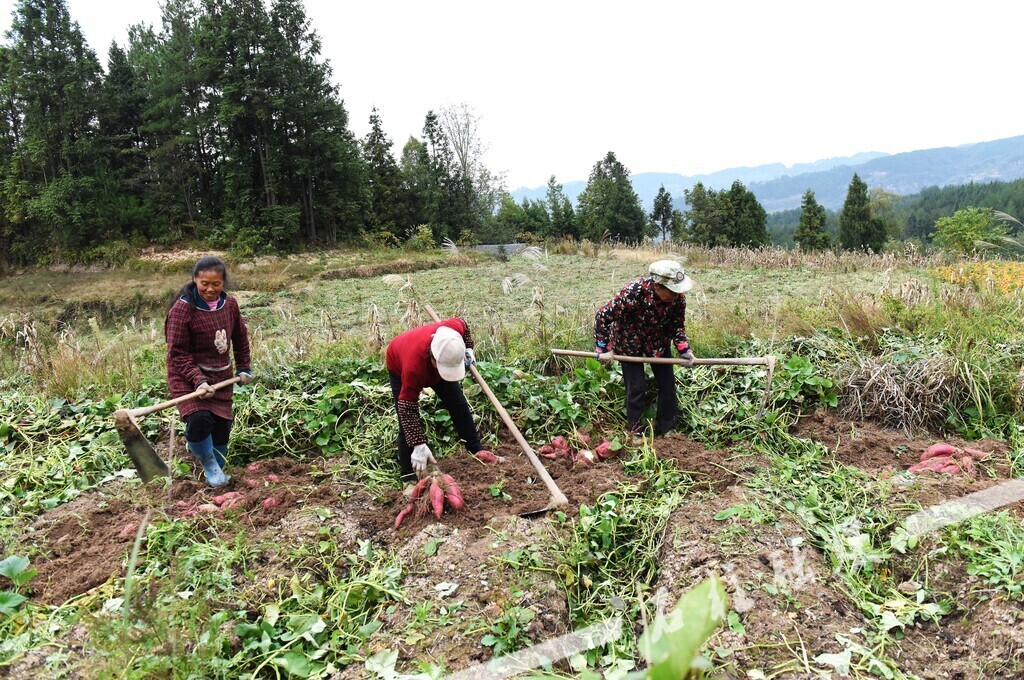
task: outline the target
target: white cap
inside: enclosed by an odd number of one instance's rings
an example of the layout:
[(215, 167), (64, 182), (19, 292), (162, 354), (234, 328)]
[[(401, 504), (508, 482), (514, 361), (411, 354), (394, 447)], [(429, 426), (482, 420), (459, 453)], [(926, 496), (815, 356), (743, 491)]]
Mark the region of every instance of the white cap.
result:
[(430, 347), (431, 353), (436, 362), (438, 371), (442, 379), (449, 381), (461, 381), (466, 375), (465, 363), (466, 346), (462, 336), (452, 328), (441, 326), (435, 331)]
[(683, 294), (692, 288), (693, 284), (692, 280), (686, 276), (682, 266), (679, 263), (672, 260), (659, 260), (650, 265), (649, 272), (654, 282), (663, 285), (673, 292)]

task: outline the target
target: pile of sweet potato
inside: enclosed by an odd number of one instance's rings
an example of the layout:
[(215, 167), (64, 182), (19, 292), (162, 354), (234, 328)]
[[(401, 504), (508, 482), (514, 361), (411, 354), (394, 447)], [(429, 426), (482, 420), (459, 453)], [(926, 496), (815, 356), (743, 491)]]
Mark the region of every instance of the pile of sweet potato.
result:
[(932, 471), (951, 474), (974, 474), (974, 462), (987, 457), (990, 453), (967, 447), (958, 447), (945, 443), (936, 443), (929, 447), (921, 456), (920, 462), (910, 467), (908, 471), (912, 473), (918, 473), (926, 471)]
[(540, 447), (537, 452), (541, 457), (548, 459), (564, 459), (574, 465), (578, 464), (588, 466), (593, 465), (600, 461), (616, 456), (622, 448), (620, 444), (605, 439), (591, 450), (591, 436), (584, 434), (578, 434), (575, 439), (579, 446), (575, 446), (566, 437), (561, 435), (554, 437), (550, 443)]
[(462, 492), (456, 481), (449, 475), (436, 472), (420, 479), (411, 492), (409, 504), (397, 515), (395, 522), (395, 529), (399, 528), (404, 520), (411, 514), (417, 519), (431, 512), (440, 520), (446, 506), (455, 512), (464, 508), (465, 504)]

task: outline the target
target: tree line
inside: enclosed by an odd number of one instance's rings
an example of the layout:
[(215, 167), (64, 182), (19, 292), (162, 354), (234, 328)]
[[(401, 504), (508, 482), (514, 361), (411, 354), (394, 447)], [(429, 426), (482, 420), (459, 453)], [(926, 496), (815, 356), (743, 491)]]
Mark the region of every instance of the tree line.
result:
[[(380, 111), (370, 113), (370, 132), (360, 140), (350, 130), (349, 117), (301, 0), (165, 0), (160, 26), (133, 25), (126, 47), (111, 44), (104, 69), (62, 0), (19, 0), (0, 52), (0, 265), (99, 259), (145, 244), (196, 241), (243, 252), (276, 252), (355, 241), (394, 245), (415, 237), (462, 243), (561, 238), (639, 242), (649, 238), (684, 240), (704, 245), (755, 246), (770, 243), (768, 214), (741, 181), (719, 192), (699, 184), (684, 192), (682, 210), (662, 186), (648, 214), (633, 188), (628, 170), (611, 150), (595, 163), (575, 206), (552, 175), (544, 200), (515, 202), (506, 189), (503, 175), (486, 168), (478, 118), (467, 104), (426, 112), (420, 136), (412, 136), (398, 149), (384, 132)], [(915, 208), (884, 192), (870, 191), (855, 174), (841, 215), (836, 219), (820, 207), (809, 190), (790, 233), (800, 248), (880, 249), (887, 238), (931, 234), (947, 190), (926, 191)], [(973, 201), (981, 190), (970, 186), (962, 191)]]

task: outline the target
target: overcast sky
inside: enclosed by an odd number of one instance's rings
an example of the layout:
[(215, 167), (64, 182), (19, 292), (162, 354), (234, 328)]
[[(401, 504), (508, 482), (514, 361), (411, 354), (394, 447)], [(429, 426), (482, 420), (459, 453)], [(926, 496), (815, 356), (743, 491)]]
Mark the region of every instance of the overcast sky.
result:
[[(1024, 134), (1024, 95), (1019, 85), (1024, 5), (1013, 1), (925, 2), (903, 0), (738, 2), (522, 0), (512, 3), (466, 1), (306, 0), (306, 11), (321, 39), (357, 136), (366, 134), (371, 107), (376, 106), (397, 153), (410, 135), (420, 136), (426, 111), (465, 102), (477, 112), (491, 170), (506, 173), (508, 187), (541, 186), (552, 173), (562, 182), (586, 179), (594, 163), (610, 150), (634, 173), (655, 171), (691, 174), (777, 162), (789, 165), (872, 150), (889, 153), (994, 140)], [(132, 22), (159, 23), (159, 0), (67, 0), (70, 11), (106, 67), (106, 51), (112, 39), (124, 45)], [(7, 27), (14, 0), (0, 0)]]

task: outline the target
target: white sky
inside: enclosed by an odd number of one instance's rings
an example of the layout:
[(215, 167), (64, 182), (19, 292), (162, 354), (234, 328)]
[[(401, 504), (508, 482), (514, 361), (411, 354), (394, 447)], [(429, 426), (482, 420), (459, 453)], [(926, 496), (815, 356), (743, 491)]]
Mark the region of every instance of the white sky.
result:
[[(479, 115), (488, 168), (507, 173), (508, 188), (543, 185), (552, 173), (562, 182), (586, 179), (593, 164), (611, 149), (632, 173), (656, 171), (691, 174), (777, 162), (791, 164), (868, 151), (897, 152), (986, 141), (1024, 134), (1024, 94), (1019, 86), (1024, 4), (1010, 0), (936, 1), (901, 0), (819, 1), (633, 1), (520, 0), (514, 3), (471, 1), (305, 0), (306, 11), (321, 38), (357, 136), (366, 134), (371, 107), (377, 106), (397, 155), (410, 134), (420, 136), (426, 111), (465, 102)], [(70, 11), (104, 65), (110, 40), (125, 44), (130, 23), (159, 23), (159, 0), (67, 0)], [(5, 27), (15, 0), (0, 0)]]

